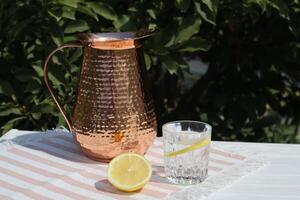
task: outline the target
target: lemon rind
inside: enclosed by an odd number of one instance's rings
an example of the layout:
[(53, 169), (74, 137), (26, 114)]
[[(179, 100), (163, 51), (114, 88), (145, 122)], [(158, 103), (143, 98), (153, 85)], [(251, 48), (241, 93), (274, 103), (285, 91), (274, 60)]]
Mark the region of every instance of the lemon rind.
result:
[[(152, 167), (148, 160), (142, 156), (138, 154), (134, 153), (125, 153), (116, 157), (109, 163), (108, 170), (108, 181), (115, 187), (120, 190), (129, 192), (138, 190), (142, 188), (150, 179), (152, 175)], [(135, 185), (130, 185), (129, 187), (125, 185), (121, 184), (110, 176), (112, 168), (111, 166), (117, 161), (123, 158), (124, 157), (130, 156), (132, 155), (136, 156), (138, 157), (144, 161), (145, 161), (146, 164), (150, 172), (146, 178), (140, 183), (139, 183)]]

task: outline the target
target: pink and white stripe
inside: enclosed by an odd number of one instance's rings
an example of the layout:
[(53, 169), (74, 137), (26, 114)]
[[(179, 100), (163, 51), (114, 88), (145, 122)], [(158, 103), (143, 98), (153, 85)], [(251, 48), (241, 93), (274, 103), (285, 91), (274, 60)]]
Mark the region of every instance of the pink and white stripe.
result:
[[(21, 145), (15, 144), (10, 148), (5, 151), (0, 152), (0, 199), (40, 199), (64, 199), (68, 200), (73, 199), (84, 199), (88, 200), (97, 199), (105, 199), (109, 200), (118, 199), (161, 199), (167, 196), (171, 193), (184, 189), (184, 187), (170, 184), (165, 181), (163, 169), (162, 144), (161, 138), (156, 139), (154, 144), (149, 150), (145, 156), (149, 159), (153, 166), (153, 175), (150, 181), (141, 191), (128, 194), (117, 190), (110, 185), (106, 178), (107, 165), (91, 160), (82, 154), (79, 148), (73, 140), (72, 136), (62, 133), (61, 135), (47, 136), (39, 140), (35, 140), (29, 143)], [(246, 158), (240, 155), (229, 153), (215, 148), (211, 148), (209, 171), (209, 176), (213, 176), (242, 162)]]

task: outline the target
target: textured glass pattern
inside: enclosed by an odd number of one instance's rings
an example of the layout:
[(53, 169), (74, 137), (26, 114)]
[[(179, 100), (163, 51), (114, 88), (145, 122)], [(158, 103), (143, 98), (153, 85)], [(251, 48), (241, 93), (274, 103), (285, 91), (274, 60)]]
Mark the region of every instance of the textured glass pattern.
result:
[(199, 122), (185, 121), (181, 121), (179, 122), (174, 122), (168, 123), (163, 126), (164, 148), (164, 161), (165, 173), (168, 180), (173, 183), (178, 184), (194, 184), (202, 182), (207, 176), (208, 171), (209, 149), (209, 145), (211, 138), (211, 126), (207, 124)]

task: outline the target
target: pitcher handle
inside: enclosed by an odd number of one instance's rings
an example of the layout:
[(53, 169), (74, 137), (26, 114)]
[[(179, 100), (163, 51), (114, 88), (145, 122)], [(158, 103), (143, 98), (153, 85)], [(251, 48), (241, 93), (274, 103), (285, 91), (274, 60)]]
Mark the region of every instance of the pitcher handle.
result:
[(53, 86), (52, 85), (49, 80), (48, 73), (48, 63), (52, 56), (58, 51), (65, 48), (78, 48), (83, 46), (80, 44), (66, 44), (57, 48), (50, 53), (47, 58), (44, 65), (44, 80), (48, 90), (49, 90), (51, 96), (54, 100), (60, 111), (68, 126), (70, 131), (72, 132), (71, 121), (66, 115), (65, 109), (64, 108), (61, 104), (61, 102), (58, 97), (54, 92)]

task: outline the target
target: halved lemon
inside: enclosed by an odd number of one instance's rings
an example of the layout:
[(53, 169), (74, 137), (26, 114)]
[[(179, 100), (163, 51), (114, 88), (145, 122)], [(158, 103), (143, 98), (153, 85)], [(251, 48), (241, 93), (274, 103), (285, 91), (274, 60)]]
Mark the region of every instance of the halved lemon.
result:
[(150, 179), (152, 174), (152, 168), (150, 163), (142, 156), (138, 154), (134, 153), (125, 153), (116, 157), (109, 163), (108, 170), (108, 181), (115, 187), (120, 190), (129, 192), (138, 190), (142, 188)]

